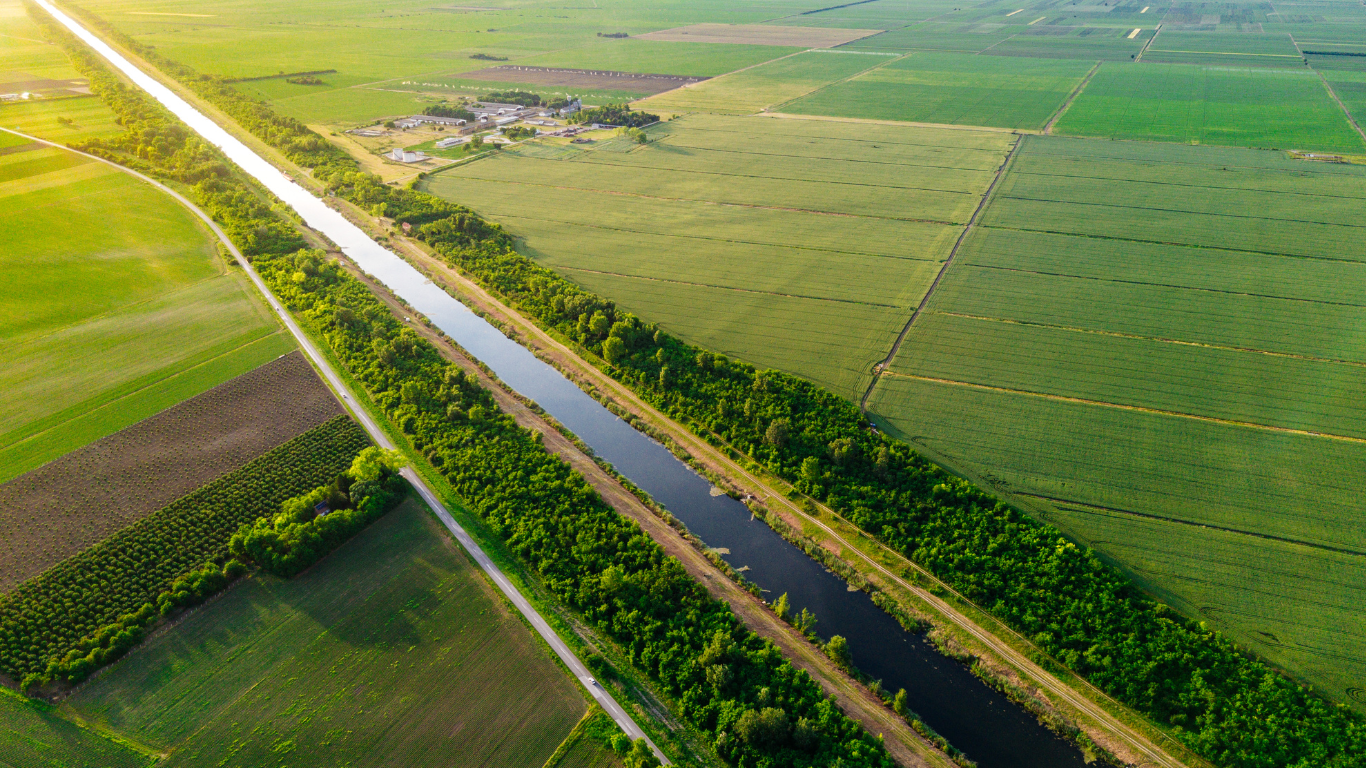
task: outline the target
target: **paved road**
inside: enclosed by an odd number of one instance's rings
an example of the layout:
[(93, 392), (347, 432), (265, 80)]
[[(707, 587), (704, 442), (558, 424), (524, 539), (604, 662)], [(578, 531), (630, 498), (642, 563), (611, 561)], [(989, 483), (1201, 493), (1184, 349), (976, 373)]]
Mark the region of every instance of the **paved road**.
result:
[[(409, 467), (402, 471), (403, 475), (472, 558), (584, 686), (593, 698), (632, 739), (645, 738), (664, 766), (671, 763), (613, 696), (592, 680), (591, 673), (463, 527), (459, 525), (425, 482)], [(147, 176), (102, 158), (12, 130), (0, 128), (4, 132), (79, 154), (114, 167), (137, 178), (171, 196), (201, 219), (218, 237), (256, 286), (271, 307), (349, 410), (377, 444), (388, 449), (396, 448), (364, 407), (360, 405), (329, 363), (265, 284), (250, 264), (216, 223), (192, 202), (174, 190)]]

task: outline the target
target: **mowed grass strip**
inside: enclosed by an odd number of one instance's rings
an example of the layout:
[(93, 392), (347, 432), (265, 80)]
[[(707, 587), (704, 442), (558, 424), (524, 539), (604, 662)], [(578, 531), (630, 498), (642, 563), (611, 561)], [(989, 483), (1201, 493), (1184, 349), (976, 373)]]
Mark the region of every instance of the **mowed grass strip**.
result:
[(639, 103), (639, 108), (646, 111), (657, 110), (672, 112), (712, 112), (722, 114), (750, 114), (803, 95), (820, 87), (884, 63), (882, 57), (849, 52), (823, 51), (808, 51), (776, 60), (652, 97)]
[(1347, 122), (1345, 114), (1329, 96), (1318, 76), (1310, 71), (1154, 64), (1104, 63), (1053, 129), (1059, 134), (1267, 148), (1363, 152), (1366, 144)]
[(1264, 426), (1281, 430), (1306, 431), (1366, 440), (1366, 416), (1356, 403), (1366, 374), (1366, 366), (1265, 355), (1258, 352), (1212, 348), (1140, 338), (1117, 337), (1071, 330), (930, 313), (918, 319), (891, 371), (993, 387)]
[(63, 711), (170, 752), (163, 766), (264, 765), (286, 760), (290, 766), (330, 766), (368, 762), (378, 755), (395, 764), (457, 767), (491, 765), (540, 768), (586, 709), (581, 692), (498, 597), (425, 509), (411, 500), (376, 523), (317, 566), (293, 580), (253, 577), (155, 638), (64, 702)]
[(784, 112), (931, 123), (974, 125), (1040, 130), (1092, 67), (1093, 62), (1058, 59), (1035, 59), (991, 57), (962, 54), (919, 52), (777, 107)]
[(1366, 562), (1359, 556), (1140, 517), (1058, 503), (1047, 518), (1068, 531), (1080, 531), (1109, 556), (1123, 562), (1131, 575), (1185, 612), (1211, 624), (1280, 667), (1290, 669), (1331, 698), (1348, 703), (1359, 700), (1362, 679), (1366, 679), (1366, 637), (1359, 619), (1360, 606), (1366, 601)]

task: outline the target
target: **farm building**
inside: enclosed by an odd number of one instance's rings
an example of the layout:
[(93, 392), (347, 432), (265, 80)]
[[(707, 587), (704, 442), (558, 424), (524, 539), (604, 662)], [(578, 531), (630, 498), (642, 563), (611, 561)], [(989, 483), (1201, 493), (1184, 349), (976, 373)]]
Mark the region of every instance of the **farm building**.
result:
[(463, 119), (424, 115), (414, 115), (395, 121), (395, 127), (405, 129), (414, 128), (424, 124), (428, 124), (455, 127), (464, 126), (467, 121)]
[(434, 145), (439, 149), (446, 149), (461, 144), (465, 143), (470, 139), (463, 137), (450, 137), (439, 141)]
[(395, 148), (387, 155), (391, 159), (399, 162), (410, 163), (419, 162), (427, 159), (426, 152), (405, 150), (400, 148)]

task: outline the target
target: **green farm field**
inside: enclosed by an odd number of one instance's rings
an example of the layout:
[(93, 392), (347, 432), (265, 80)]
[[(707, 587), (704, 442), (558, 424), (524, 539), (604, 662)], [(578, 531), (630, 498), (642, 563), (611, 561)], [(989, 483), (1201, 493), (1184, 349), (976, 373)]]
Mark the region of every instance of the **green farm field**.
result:
[(750, 114), (802, 96), (824, 86), (886, 63), (888, 55), (836, 51), (810, 51), (779, 59), (758, 66), (648, 98), (639, 103), (639, 109), (679, 113), (695, 111), (737, 115)]
[[(22, 4), (16, 0), (0, 0), (0, 94), (30, 92), (39, 98), (0, 102), (0, 126), (55, 141), (68, 142), (120, 133), (122, 129), (113, 123), (112, 113), (95, 97), (82, 94), (86, 83), (60, 50), (44, 41), (40, 30), (28, 17)], [(0, 145), (13, 146), (14, 137), (0, 137)]]
[(1307, 70), (1248, 67), (1241, 68), (1163, 64), (1104, 63), (1056, 125), (1057, 134), (1266, 148), (1366, 152), (1366, 142), (1351, 126), (1341, 108), (1331, 98), (1317, 74)]
[(149, 751), (144, 751), (125, 742), (77, 724), (57, 714), (51, 706), (26, 699), (4, 688), (0, 688), (0, 756), (0, 764), (8, 768), (86, 768), (97, 765), (101, 768), (148, 768), (156, 763), (157, 756)]
[(1023, 59), (929, 52), (915, 53), (858, 76), (818, 90), (800, 99), (775, 107), (776, 111), (796, 113), (918, 122), (975, 125), (1041, 130), (1094, 65), (1090, 62), (1047, 59)]
[(7, 341), (0, 353), (0, 386), (10, 397), (0, 422), (0, 477), (7, 479), (288, 352), (293, 346), (241, 275), (229, 270), (217, 253), (216, 240), (190, 213), (164, 194), (106, 165), (63, 150), (24, 143), (0, 156), (0, 237), (8, 246), (0, 257), (0, 333)]
[(1001, 162), (1010, 136), (992, 133), (789, 119), (692, 115), (650, 128), (651, 143), (621, 152), (615, 144), (596, 149), (522, 147), (430, 177), (425, 188), (506, 224), (529, 256), (693, 342), (765, 366), (798, 373), (852, 398), (866, 385), (874, 362), (882, 358), (938, 271)]
[(261, 765), (283, 760), (292, 766), (361, 764), (381, 753), (396, 765), (541, 767), (587, 709), (580, 691), (423, 507), (411, 500), (378, 521), (317, 566), (290, 581), (255, 576), (156, 637), (63, 703), (61, 713), (169, 754), (161, 766)]
[[(1344, 702), (1366, 672), (1366, 633), (1359, 631), (1366, 558), (1353, 479), (1366, 469), (1366, 422), (1359, 413), (1366, 377), (1366, 344), (1357, 330), (1366, 318), (1366, 252), (1355, 247), (1360, 224), (1351, 214), (1366, 194), (1366, 168), (1299, 161), (1273, 152), (1027, 137), (983, 213), (870, 398), (869, 407), (897, 436), (1095, 547), (1155, 592)], [(1323, 567), (1256, 568), (1259, 562), (1287, 562), (1291, 556)]]

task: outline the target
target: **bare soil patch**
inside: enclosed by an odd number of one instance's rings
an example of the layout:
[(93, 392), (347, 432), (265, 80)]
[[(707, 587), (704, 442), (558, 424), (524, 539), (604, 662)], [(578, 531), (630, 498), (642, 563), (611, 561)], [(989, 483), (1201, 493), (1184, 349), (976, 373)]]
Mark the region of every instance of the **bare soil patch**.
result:
[(297, 350), (30, 472), (0, 486), (0, 594), (207, 483), (241, 467), (262, 454), (343, 413), (341, 406)]
[(765, 25), (738, 25), (703, 23), (637, 35), (637, 39), (674, 42), (699, 42), (802, 47), (811, 48), (830, 48), (879, 33), (883, 30), (823, 28)]
[(574, 88), (631, 91), (649, 94), (660, 93), (704, 80), (709, 78), (651, 74), (642, 74), (602, 70), (532, 67), (528, 66), (502, 65), (460, 74), (460, 78), (496, 82), (510, 82), (549, 86), (560, 86)]

